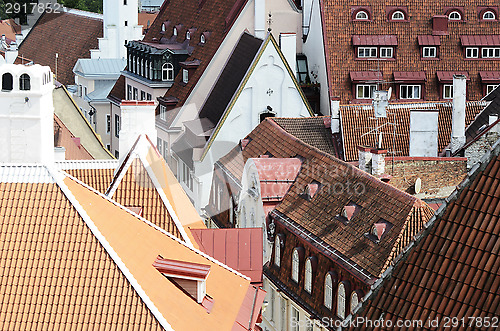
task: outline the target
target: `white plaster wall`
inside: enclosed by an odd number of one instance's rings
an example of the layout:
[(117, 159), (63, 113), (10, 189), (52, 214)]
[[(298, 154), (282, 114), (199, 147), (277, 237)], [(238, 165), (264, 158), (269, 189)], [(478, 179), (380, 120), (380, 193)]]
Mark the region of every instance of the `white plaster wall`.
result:
[(119, 151), (119, 139), (120, 138), (116, 137), (115, 130), (115, 115), (119, 115), (121, 119), (121, 112), (120, 107), (112, 103), (111, 104), (111, 132), (110, 137), (111, 145), (111, 149), (110, 151), (113, 156), (115, 155), (115, 151)]
[(138, 98), (140, 99), (141, 94), (141, 90), (152, 95), (152, 100), (154, 101), (158, 97), (163, 97), (168, 89), (169, 88), (151, 88), (136, 81), (127, 77), (125, 77), (125, 97), (127, 97), (127, 85), (129, 85), (138, 89)]
[[(321, 18), (319, 0), (312, 0), (312, 12), (310, 30), (306, 41), (303, 45), (303, 53), (307, 56), (309, 73), (313, 82), (320, 83), (320, 110), (323, 115), (330, 115), (330, 107), (327, 70)], [(298, 36), (298, 40), (302, 36), (302, 32), (296, 36)], [(311, 70), (315, 74), (311, 75)], [(312, 77), (316, 75), (318, 77)]]

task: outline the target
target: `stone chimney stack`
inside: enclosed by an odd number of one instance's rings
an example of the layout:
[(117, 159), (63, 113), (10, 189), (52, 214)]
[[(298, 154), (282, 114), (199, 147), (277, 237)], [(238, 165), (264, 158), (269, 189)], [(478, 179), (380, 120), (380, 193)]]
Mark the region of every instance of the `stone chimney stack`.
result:
[(452, 153), (454, 153), (464, 145), (466, 140), (465, 136), (466, 100), (466, 75), (453, 75), (453, 99), (452, 122), (451, 149)]
[(54, 162), (54, 113), (52, 92), (54, 87), (50, 67), (35, 65), (27, 66), (23, 65), (5, 64), (0, 67), (0, 76), (2, 80), (2, 88), (0, 92), (0, 146), (0, 162), (25, 163), (38, 163), (49, 164)]
[(254, 29), (255, 35), (257, 38), (264, 39), (266, 35), (265, 22), (266, 24), (266, 11), (265, 0), (254, 0)]
[(372, 175), (376, 176), (380, 176), (384, 174), (385, 172), (385, 155), (387, 154), (387, 150), (382, 149), (378, 149), (374, 148), (376, 149), (371, 149), (372, 167)]
[(152, 143), (156, 145), (157, 133), (155, 125), (155, 115), (156, 103), (153, 101), (129, 101), (123, 100), (120, 106), (121, 112), (121, 119), (119, 137), (119, 149), (120, 159), (122, 160), (132, 147), (139, 135), (146, 134)]
[(297, 72), (296, 71), (296, 47), (297, 49), (296, 42), (297, 44), (296, 37), (296, 33), (280, 33), (280, 48), (293, 73)]
[(371, 163), (372, 159), (371, 148), (369, 147), (362, 146), (358, 146), (359, 158), (359, 169), (366, 172), (371, 173)]
[(331, 102), (331, 128), (332, 134), (339, 133), (340, 131), (340, 98), (338, 97), (332, 97)]

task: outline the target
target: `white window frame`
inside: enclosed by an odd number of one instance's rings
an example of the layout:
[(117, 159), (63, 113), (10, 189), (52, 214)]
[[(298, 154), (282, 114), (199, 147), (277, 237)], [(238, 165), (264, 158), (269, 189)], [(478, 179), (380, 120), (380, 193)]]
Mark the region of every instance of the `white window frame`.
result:
[(452, 99), (453, 97), (453, 84), (444, 84), (443, 87), (443, 99)]
[(161, 151), (163, 147), (163, 146), (161, 138), (157, 138), (157, 147), (158, 151)]
[(369, 20), (369, 16), (367, 12), (365, 10), (361, 10), (357, 12), (355, 18), (357, 20)]
[(190, 40), (191, 36), (189, 31), (187, 31), (186, 34), (186, 40)]
[(285, 298), (284, 297), (280, 297), (281, 306), (280, 313), (280, 329), (283, 331), (287, 331), (287, 322), (286, 324), (287, 318), (287, 303)]
[(110, 114), (106, 114), (106, 134), (108, 134), (109, 135), (111, 131), (111, 116)]
[(422, 54), (424, 58), (436, 58), (437, 56), (437, 47), (435, 46), (424, 46), (422, 50)]
[(162, 80), (165, 81), (172, 81), (174, 78), (174, 68), (172, 63), (168, 62), (167, 62), (162, 65)]
[[(376, 87), (376, 85), (374, 84), (357, 84), (356, 87), (356, 99), (372, 99), (373, 97), (373, 92), (375, 91)], [(363, 88), (363, 95), (360, 95), (360, 88)], [(367, 89), (368, 91), (368, 95), (366, 95)]]
[(333, 305), (333, 282), (332, 277), (330, 273), (327, 273), (325, 277), (324, 292), (324, 306), (330, 310), (332, 309)]
[(462, 20), (462, 14), (458, 11), (453, 11), (449, 13), (448, 18), (450, 20), (454, 21), (458, 21)]
[(206, 40), (205, 36), (203, 35), (205, 34), (201, 34), (200, 37), (200, 44), (205, 44)]
[(358, 304), (359, 302), (359, 297), (356, 291), (352, 291), (351, 296), (350, 304), (351, 308), (350, 310), (351, 312), (352, 313)]
[(479, 48), (477, 47), (466, 47), (465, 52), (465, 57), (468, 58), (479, 58)]
[[(358, 47), (357, 52), (357, 57), (360, 58), (377, 58), (378, 50), (378, 48), (376, 47)], [(370, 53), (368, 54), (370, 55), (365, 55), (366, 52)]]
[(290, 322), (290, 327), (291, 331), (299, 331), (300, 325), (300, 312), (292, 303), (291, 307)]
[(337, 302), (337, 316), (343, 320), (346, 316), (346, 292), (344, 283), (340, 282), (338, 287)]
[(487, 84), (486, 87), (486, 94), (488, 94), (492, 92), (498, 85), (499, 84)]
[(312, 291), (312, 268), (311, 257), (310, 257), (306, 259), (305, 266), (304, 288), (308, 293), (311, 293)]
[(281, 261), (280, 262), (281, 252), (281, 246), (280, 239), (278, 235), (276, 235), (275, 240), (275, 249), (274, 264), (279, 267), (280, 267)]
[[(492, 20), (496, 20), (496, 16), (495, 12), (491, 11), (492, 10), (488, 10), (483, 13), (482, 18), (484, 20), (488, 20), (488, 21)], [(489, 15), (492, 17), (487, 17), (485, 16)]]
[(295, 248), (292, 253), (292, 270), (291, 277), (292, 275), (292, 280), (298, 283), (299, 279), (299, 268), (300, 260), (299, 253), (297, 248)]
[[(412, 84), (413, 85), (407, 84), (401, 84), (400, 87), (400, 93), (399, 98), (402, 99), (421, 99), (421, 92), (422, 86), (417, 84), (416, 85)], [(403, 90), (406, 89), (406, 97), (403, 97)], [(417, 92), (417, 93), (414, 92), (418, 91)], [(411, 96), (410, 94), (411, 91)]]
[(173, 30), (173, 36), (177, 36), (178, 32), (176, 27), (174, 27)]
[(400, 10), (397, 10), (393, 12), (391, 16), (391, 20), (395, 21), (399, 21), (407, 19), (406, 18), (406, 16), (404, 12)]
[(381, 47), (379, 52), (380, 56), (380, 58), (393, 58), (394, 56), (394, 48), (392, 47)]
[(120, 116), (117, 114), (115, 114), (115, 135), (118, 139), (119, 138), (120, 126)]
[(189, 80), (189, 74), (187, 69), (183, 69), (182, 71), (183, 75), (183, 83), (186, 83), (187, 84)]
[(484, 58), (500, 58), (500, 47), (483, 47), (481, 50), (481, 57)]
[(159, 113), (161, 121), (162, 120), (166, 120), (166, 115), (167, 113), (166, 106), (160, 104), (159, 109)]
[(133, 88), (133, 100), (138, 100), (138, 88), (134, 87)]

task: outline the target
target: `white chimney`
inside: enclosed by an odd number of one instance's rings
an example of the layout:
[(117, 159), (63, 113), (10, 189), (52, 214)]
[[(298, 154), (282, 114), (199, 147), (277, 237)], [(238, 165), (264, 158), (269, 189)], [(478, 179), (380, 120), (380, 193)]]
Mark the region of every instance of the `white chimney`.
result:
[(0, 66), (0, 76), (2, 80), (2, 89), (0, 93), (0, 145), (0, 162), (33, 163), (54, 163), (54, 113), (52, 92), (54, 87), (51, 71), (49, 67), (37, 65), (26, 66), (22, 65), (6, 64)]
[(291, 69), (292, 73), (296, 73), (296, 33), (280, 33), (280, 47), (283, 54)]
[(453, 154), (464, 145), (466, 140), (465, 136), (466, 100), (466, 75), (453, 75), (453, 100), (452, 121), (451, 148)]
[(16, 42), (12, 42), (6, 50), (5, 53), (5, 57), (6, 63), (11, 64), (13, 64), (17, 58), (18, 56), (18, 50)]
[(332, 134), (336, 133), (340, 133), (340, 98), (338, 97), (333, 97), (331, 100), (331, 130)]
[(54, 152), (55, 158), (54, 156), (55, 161), (64, 161), (65, 159), (65, 154), (66, 150), (64, 147), (60, 146), (56, 146), (55, 148), (54, 146)]
[(16, 34), (15, 37), (16, 45), (19, 46), (20, 46), (22, 42), (24, 37), (23, 36), (22, 34)]
[(255, 35), (257, 38), (264, 39), (266, 35), (265, 28), (266, 19), (265, 15), (265, 0), (255, 0), (254, 7), (255, 12), (254, 13), (254, 29)]
[(371, 149), (370, 147), (360, 146), (358, 146), (359, 158), (359, 169), (366, 172), (371, 173), (371, 162), (372, 158)]
[(156, 103), (153, 101), (127, 101), (123, 100), (120, 106), (121, 112), (119, 139), (119, 151), (120, 159), (123, 159), (127, 154), (137, 139), (141, 134), (146, 134), (152, 143), (156, 145), (157, 133), (155, 125), (155, 115)]
[(379, 149), (371, 149), (372, 167), (372, 174), (375, 176), (379, 176), (384, 174), (385, 172), (385, 155), (387, 154), (387, 150)]
[(439, 113), (437, 109), (432, 110), (410, 110), (410, 137), (409, 156), (414, 157), (437, 157), (438, 153), (438, 119)]

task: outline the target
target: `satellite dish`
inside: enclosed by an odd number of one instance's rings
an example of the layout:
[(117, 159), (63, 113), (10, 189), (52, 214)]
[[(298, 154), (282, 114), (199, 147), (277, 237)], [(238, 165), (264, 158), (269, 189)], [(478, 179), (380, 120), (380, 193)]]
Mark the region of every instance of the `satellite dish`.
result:
[(421, 179), (419, 178), (417, 178), (414, 185), (414, 190), (416, 194), (419, 194), (421, 190)]
[(390, 100), (392, 93), (392, 87), (389, 87), (388, 91), (387, 100)]

